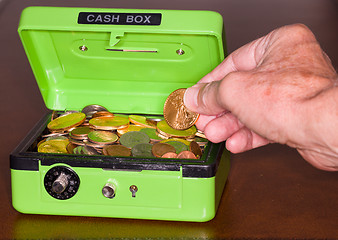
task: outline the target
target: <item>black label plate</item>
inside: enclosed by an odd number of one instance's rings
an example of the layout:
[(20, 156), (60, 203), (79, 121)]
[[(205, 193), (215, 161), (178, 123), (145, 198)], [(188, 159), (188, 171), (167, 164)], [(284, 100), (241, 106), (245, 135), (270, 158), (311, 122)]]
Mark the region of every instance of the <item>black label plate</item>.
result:
[(128, 25), (160, 25), (161, 23), (162, 13), (114, 13), (92, 12), (80, 12), (78, 18), (78, 24), (93, 24)]

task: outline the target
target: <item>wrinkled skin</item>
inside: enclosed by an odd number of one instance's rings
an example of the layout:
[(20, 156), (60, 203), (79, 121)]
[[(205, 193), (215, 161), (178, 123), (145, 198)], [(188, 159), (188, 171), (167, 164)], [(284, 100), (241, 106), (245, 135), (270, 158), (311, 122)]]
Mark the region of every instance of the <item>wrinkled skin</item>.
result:
[(267, 35), (240, 48), (227, 57), (222, 63), (193, 86), (188, 88), (184, 97), (184, 102), (188, 109), (202, 114), (195, 125), (203, 131), (209, 140), (216, 143), (226, 140), (226, 146), (229, 151), (237, 153), (249, 150), (272, 142), (284, 144), (296, 148), (303, 158), (319, 169), (334, 171), (338, 171), (338, 76), (329, 59), (320, 47), (312, 32), (305, 25), (297, 24), (276, 29)]

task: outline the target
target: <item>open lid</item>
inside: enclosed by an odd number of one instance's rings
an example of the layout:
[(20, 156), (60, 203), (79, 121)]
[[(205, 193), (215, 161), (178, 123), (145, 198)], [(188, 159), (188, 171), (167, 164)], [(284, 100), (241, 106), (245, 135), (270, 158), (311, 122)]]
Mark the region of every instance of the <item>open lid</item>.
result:
[(45, 103), (48, 108), (54, 110), (81, 110), (84, 106), (92, 104), (99, 104), (114, 112), (131, 113), (162, 114), (164, 101), (170, 93), (176, 89), (190, 87), (219, 64), (224, 58), (222, 38), (223, 24), (222, 18), (218, 13), (209, 11), (110, 9), (42, 7), (28, 7), (22, 13), (18, 31)]

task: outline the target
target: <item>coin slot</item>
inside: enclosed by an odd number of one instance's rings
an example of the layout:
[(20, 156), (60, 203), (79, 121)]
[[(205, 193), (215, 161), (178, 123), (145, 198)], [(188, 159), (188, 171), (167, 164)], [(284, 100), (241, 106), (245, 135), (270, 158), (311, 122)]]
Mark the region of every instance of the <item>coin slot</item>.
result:
[(157, 53), (157, 51), (155, 50), (144, 50), (128, 49), (107, 49), (105, 50), (110, 51), (125, 52), (135, 52), (150, 53)]

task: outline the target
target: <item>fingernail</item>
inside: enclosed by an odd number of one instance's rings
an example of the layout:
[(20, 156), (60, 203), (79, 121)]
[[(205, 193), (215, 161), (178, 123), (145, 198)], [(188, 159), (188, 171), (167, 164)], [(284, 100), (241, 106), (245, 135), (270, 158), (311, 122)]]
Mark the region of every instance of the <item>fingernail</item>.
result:
[(188, 88), (187, 88), (183, 98), (184, 104), (190, 111), (192, 111), (196, 112), (198, 105), (197, 103), (198, 99), (199, 87), (195, 85), (195, 86)]

